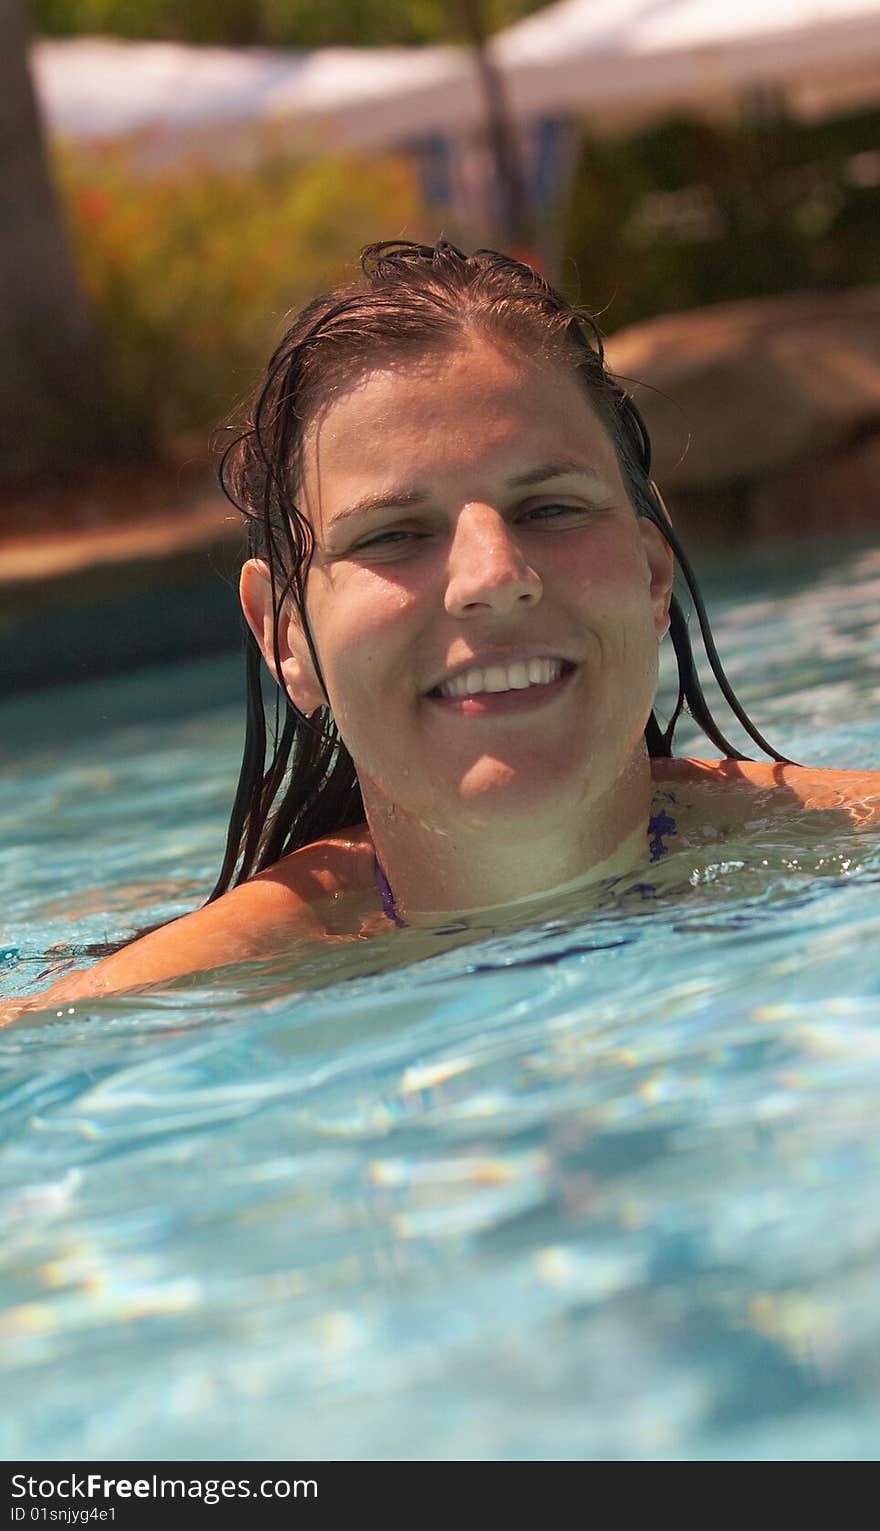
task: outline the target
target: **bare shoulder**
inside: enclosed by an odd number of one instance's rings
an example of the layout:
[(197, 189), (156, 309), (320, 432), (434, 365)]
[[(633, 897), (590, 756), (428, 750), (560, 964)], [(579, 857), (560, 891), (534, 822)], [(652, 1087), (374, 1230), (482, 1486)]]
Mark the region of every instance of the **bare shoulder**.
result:
[(333, 835), (293, 853), (207, 905), (141, 937), (89, 969), (64, 975), (51, 987), (0, 1017), (8, 1020), (25, 1011), (138, 988), (186, 974), (208, 970), (268, 955), (291, 942), (328, 939), (341, 933), (339, 921), (334, 919), (335, 899), (365, 885), (372, 876), (372, 846), (364, 825)]
[(758, 804), (780, 810), (842, 810), (853, 823), (865, 826), (880, 823), (880, 771), (854, 771), (735, 760), (703, 760), (683, 758), (653, 760), (652, 770), (655, 781), (681, 785), (692, 789), (705, 801), (711, 797), (732, 810)]
[(363, 890), (374, 886), (374, 853), (372, 841), (366, 823), (335, 832), (287, 856), (243, 886), (243, 890), (261, 882), (275, 891), (275, 896), (282, 900), (291, 895), (302, 900), (313, 910), (318, 910), (326, 900), (337, 898), (340, 894)]

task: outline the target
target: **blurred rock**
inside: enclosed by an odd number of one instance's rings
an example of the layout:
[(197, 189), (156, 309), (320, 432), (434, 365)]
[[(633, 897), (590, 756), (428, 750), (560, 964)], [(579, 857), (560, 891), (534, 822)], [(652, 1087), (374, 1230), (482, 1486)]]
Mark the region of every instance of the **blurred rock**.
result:
[(812, 293), (767, 300), (742, 301), (664, 317), (620, 331), (607, 342), (608, 365), (630, 389), (647, 421), (654, 447), (654, 473), (673, 510), (711, 512), (720, 523), (736, 512), (755, 533), (825, 529), (840, 516), (855, 527), (880, 516), (880, 286), (826, 294)]

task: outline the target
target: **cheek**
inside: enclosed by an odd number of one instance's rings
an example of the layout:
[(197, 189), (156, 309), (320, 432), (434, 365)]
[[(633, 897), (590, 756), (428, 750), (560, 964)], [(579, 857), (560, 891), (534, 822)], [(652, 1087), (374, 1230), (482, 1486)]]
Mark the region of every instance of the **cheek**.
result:
[(411, 669), (413, 648), (413, 624), (418, 595), (406, 582), (372, 569), (338, 569), (316, 571), (308, 602), (309, 619), (337, 722), (344, 731), (347, 719), (360, 731), (371, 721), (375, 724), (379, 702), (384, 706)]
[(594, 631), (599, 645), (600, 665), (615, 676), (613, 689), (618, 707), (625, 689), (640, 708), (646, 691), (656, 688), (658, 657), (652, 602), (650, 569), (636, 528), (615, 526), (586, 542), (564, 570), (560, 567), (560, 578), (567, 580), (583, 624)]
[(634, 528), (622, 530), (618, 525), (602, 529), (585, 538), (578, 548), (562, 547), (553, 556), (557, 577), (568, 584), (590, 609), (606, 618), (621, 617), (624, 611), (631, 614), (641, 607), (650, 608), (650, 573), (640, 540)]
[(393, 641), (396, 630), (408, 620), (413, 607), (424, 598), (424, 579), (419, 580), (415, 575), (374, 568), (353, 566), (319, 571), (320, 577), (309, 597), (309, 611), (314, 611), (316, 623), (322, 622), (326, 630), (351, 641), (354, 636), (374, 640), (378, 643)]

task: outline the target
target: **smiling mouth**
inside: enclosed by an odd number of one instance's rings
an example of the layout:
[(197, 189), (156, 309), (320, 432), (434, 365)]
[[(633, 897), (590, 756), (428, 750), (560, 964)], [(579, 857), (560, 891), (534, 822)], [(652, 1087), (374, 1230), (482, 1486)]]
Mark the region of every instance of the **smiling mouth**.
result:
[(458, 700), (539, 689), (551, 686), (575, 668), (573, 663), (558, 657), (532, 659), (472, 668), (437, 686), (426, 694), (432, 699)]

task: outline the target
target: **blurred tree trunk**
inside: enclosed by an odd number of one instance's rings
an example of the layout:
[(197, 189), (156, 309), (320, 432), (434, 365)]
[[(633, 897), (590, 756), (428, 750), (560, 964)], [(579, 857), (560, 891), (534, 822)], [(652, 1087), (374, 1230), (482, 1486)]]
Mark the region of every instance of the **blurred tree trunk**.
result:
[(0, 480), (7, 482), (40, 473), (63, 471), (101, 455), (107, 433), (95, 342), (46, 161), (41, 123), (28, 65), (29, 26), (24, 0), (0, 0), (0, 292)]
[(457, 0), (460, 22), (474, 53), (485, 106), (487, 135), (492, 159), (498, 200), (499, 243), (511, 253), (527, 253), (533, 241), (533, 230), (518, 140), (508, 109), (503, 82), (489, 54), (485, 0)]

